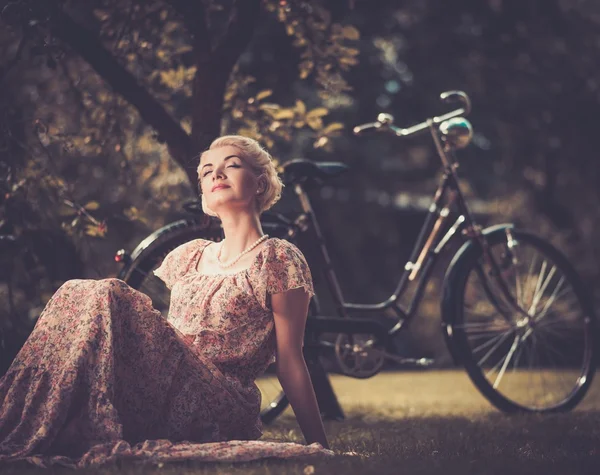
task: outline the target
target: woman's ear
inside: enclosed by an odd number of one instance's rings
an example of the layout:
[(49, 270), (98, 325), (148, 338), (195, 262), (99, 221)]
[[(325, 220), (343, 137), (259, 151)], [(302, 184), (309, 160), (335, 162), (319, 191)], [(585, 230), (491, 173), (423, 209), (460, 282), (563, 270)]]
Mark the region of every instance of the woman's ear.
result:
[(256, 194), (261, 194), (265, 191), (266, 187), (264, 175), (260, 175), (258, 178), (257, 183), (257, 190)]

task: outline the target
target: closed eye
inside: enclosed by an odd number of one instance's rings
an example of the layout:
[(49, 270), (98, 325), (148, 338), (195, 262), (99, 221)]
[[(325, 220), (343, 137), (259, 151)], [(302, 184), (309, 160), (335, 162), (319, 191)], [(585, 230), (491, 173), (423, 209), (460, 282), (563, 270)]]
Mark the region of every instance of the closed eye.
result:
[[(241, 166), (240, 165), (232, 164), (226, 167), (227, 168), (241, 168)], [(202, 176), (204, 177), (208, 175), (208, 174), (212, 172), (212, 170), (207, 170), (209, 171), (204, 172)]]

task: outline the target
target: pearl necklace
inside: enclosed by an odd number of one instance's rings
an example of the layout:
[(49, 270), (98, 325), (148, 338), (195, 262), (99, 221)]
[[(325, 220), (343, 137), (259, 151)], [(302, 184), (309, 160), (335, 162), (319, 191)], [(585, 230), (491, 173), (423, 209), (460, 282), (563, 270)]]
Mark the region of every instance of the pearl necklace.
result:
[(238, 261), (246, 254), (252, 250), (256, 247), (262, 242), (269, 238), (269, 235), (264, 235), (256, 241), (251, 245), (243, 251), (231, 261), (225, 265), (220, 258), (224, 240), (222, 242), (217, 255), (217, 260), (220, 267), (224, 269), (232, 266)]

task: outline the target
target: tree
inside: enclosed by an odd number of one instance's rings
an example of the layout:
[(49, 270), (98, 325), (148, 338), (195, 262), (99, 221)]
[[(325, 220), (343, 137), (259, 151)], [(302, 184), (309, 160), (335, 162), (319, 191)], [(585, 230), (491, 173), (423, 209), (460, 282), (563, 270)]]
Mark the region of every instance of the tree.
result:
[[(117, 0), (74, 2), (63, 0), (0, 1), (0, 25), (9, 26), (0, 32), (0, 98), (1, 162), (0, 232), (21, 238), (23, 253), (3, 252), (1, 280), (8, 285), (8, 321), (17, 322), (37, 315), (60, 281), (82, 276), (82, 259), (90, 267), (103, 263), (96, 275), (107, 275), (106, 259), (83, 255), (98, 252), (103, 243), (89, 240), (107, 236), (109, 222), (117, 230), (110, 243), (130, 237), (136, 221), (146, 225), (135, 238), (160, 224), (155, 215), (168, 216), (168, 210), (147, 205), (157, 198), (156, 189), (139, 183), (180, 175), (164, 160), (163, 143), (183, 174), (189, 193), (197, 187), (196, 165), (200, 154), (219, 134), (240, 132), (256, 138), (275, 152), (301, 130), (318, 147), (330, 147), (330, 138), (340, 133), (343, 124), (325, 121), (330, 109), (312, 99), (312, 107), (284, 86), (296, 77), (316, 85), (321, 101), (350, 89), (342, 74), (357, 62), (358, 49), (351, 47), (359, 38), (358, 29), (336, 23), (326, 5), (316, 0), (296, 2), (265, 0)], [(275, 53), (268, 68), (252, 70), (252, 61), (242, 60), (257, 35), (273, 44)], [(186, 191), (162, 197), (162, 202), (178, 202)], [(273, 98), (286, 99), (286, 108)]]
[(299, 52), (299, 77), (314, 79), (323, 96), (347, 90), (348, 86), (341, 74), (357, 63), (358, 50), (345, 44), (359, 38), (358, 30), (350, 26), (344, 27), (332, 21), (330, 12), (317, 1), (294, 2), (266, 0), (201, 1), (165, 0), (146, 2), (109, 0), (85, 3), (56, 0), (23, 0), (3, 4), (3, 18), (13, 26), (22, 28), (24, 37), (40, 41), (51, 64), (55, 64), (72, 52), (84, 59), (112, 89), (137, 110), (143, 120), (155, 130), (157, 139), (166, 143), (172, 156), (187, 173), (190, 183), (197, 183), (195, 168), (189, 163), (222, 132), (223, 111), (232, 114), (228, 131), (240, 130), (265, 140), (268, 145), (273, 145), (276, 138), (289, 140), (290, 128), (308, 126), (316, 132), (316, 146), (326, 145), (329, 137), (341, 129), (339, 123), (325, 127), (322, 118), (328, 111), (324, 107), (310, 110), (299, 100), (292, 109), (273, 103), (263, 103), (273, 91), (265, 89), (250, 97), (243, 96), (254, 79), (240, 73), (235, 65), (250, 42), (257, 23), (265, 13), (276, 17)]
[[(591, 287), (597, 289), (599, 248), (598, 161), (593, 159), (597, 140), (593, 119), (598, 111), (598, 7), (590, 2), (560, 1), (386, 0), (343, 3), (330, 1), (259, 2), (226, 0), (197, 2), (112, 0), (85, 2), (13, 0), (0, 15), (13, 28), (0, 28), (0, 173), (10, 170), (10, 186), (3, 187), (0, 199), (0, 235), (4, 229), (4, 195), (20, 205), (9, 215), (23, 227), (50, 228), (58, 219), (71, 234), (105, 237), (93, 240), (94, 257), (82, 256), (88, 272), (92, 262), (102, 266), (97, 277), (111, 274), (110, 255), (119, 247), (136, 245), (149, 230), (180, 216), (175, 210), (183, 198), (195, 198), (195, 157), (214, 134), (239, 131), (257, 137), (281, 158), (307, 154), (309, 158), (345, 161), (353, 170), (324, 190), (311, 195), (344, 288), (356, 300), (372, 301), (386, 297), (403, 266), (423, 214), (416, 209), (398, 212), (399, 194), (415, 193), (421, 201), (434, 190), (440, 167), (425, 138), (402, 140), (380, 134), (355, 140), (341, 125), (372, 120), (378, 112), (391, 112), (399, 125), (408, 125), (445, 110), (436, 95), (447, 89), (465, 89), (473, 100), (472, 122), (476, 133), (473, 145), (460, 153), (460, 173), (468, 195), (484, 199), (497, 213), (492, 222), (513, 221), (554, 240), (568, 254)], [(212, 56), (239, 22), (247, 24), (246, 41), (219, 97), (207, 97), (212, 82), (199, 92), (193, 87), (196, 76), (224, 66), (217, 57), (198, 70), (198, 17)], [(93, 43), (71, 44), (57, 25), (82, 30)], [(221, 101), (218, 113), (193, 114), (198, 94), (207, 111)], [(431, 332), (438, 334), (437, 305), (429, 305)], [(325, 155), (310, 146), (328, 147), (336, 133), (335, 154)], [(213, 124), (202, 146), (200, 120)], [(94, 51), (104, 51), (103, 62), (79, 52)], [(353, 68), (360, 45), (362, 67)], [(39, 220), (44, 211), (54, 213), (48, 219)], [(278, 209), (285, 212), (285, 196)]]

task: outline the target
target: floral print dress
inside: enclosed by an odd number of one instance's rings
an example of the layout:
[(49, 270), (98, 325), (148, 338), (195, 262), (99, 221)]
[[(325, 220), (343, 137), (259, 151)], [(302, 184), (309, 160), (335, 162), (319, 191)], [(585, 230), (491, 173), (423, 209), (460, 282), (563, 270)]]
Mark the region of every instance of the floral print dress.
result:
[(154, 308), (149, 297), (117, 279), (67, 281), (50, 299), (39, 318), (33, 331), (0, 383), (0, 465), (23, 460), (45, 468), (55, 464), (79, 468), (99, 465), (118, 460), (130, 460), (157, 463), (186, 460), (225, 461), (243, 461), (269, 457), (283, 458), (312, 455), (333, 455), (319, 444), (277, 443), (257, 440), (262, 434), (259, 416), (261, 395), (253, 381), (275, 358), (276, 341), (273, 315), (269, 305), (269, 295), (300, 287), (313, 294), (311, 275), (303, 255), (292, 243), (272, 237), (261, 248), (250, 267), (240, 272), (225, 274), (200, 274), (195, 270), (203, 251), (211, 242), (199, 239), (183, 244), (169, 253), (155, 273), (171, 291), (171, 303), (167, 320)]

